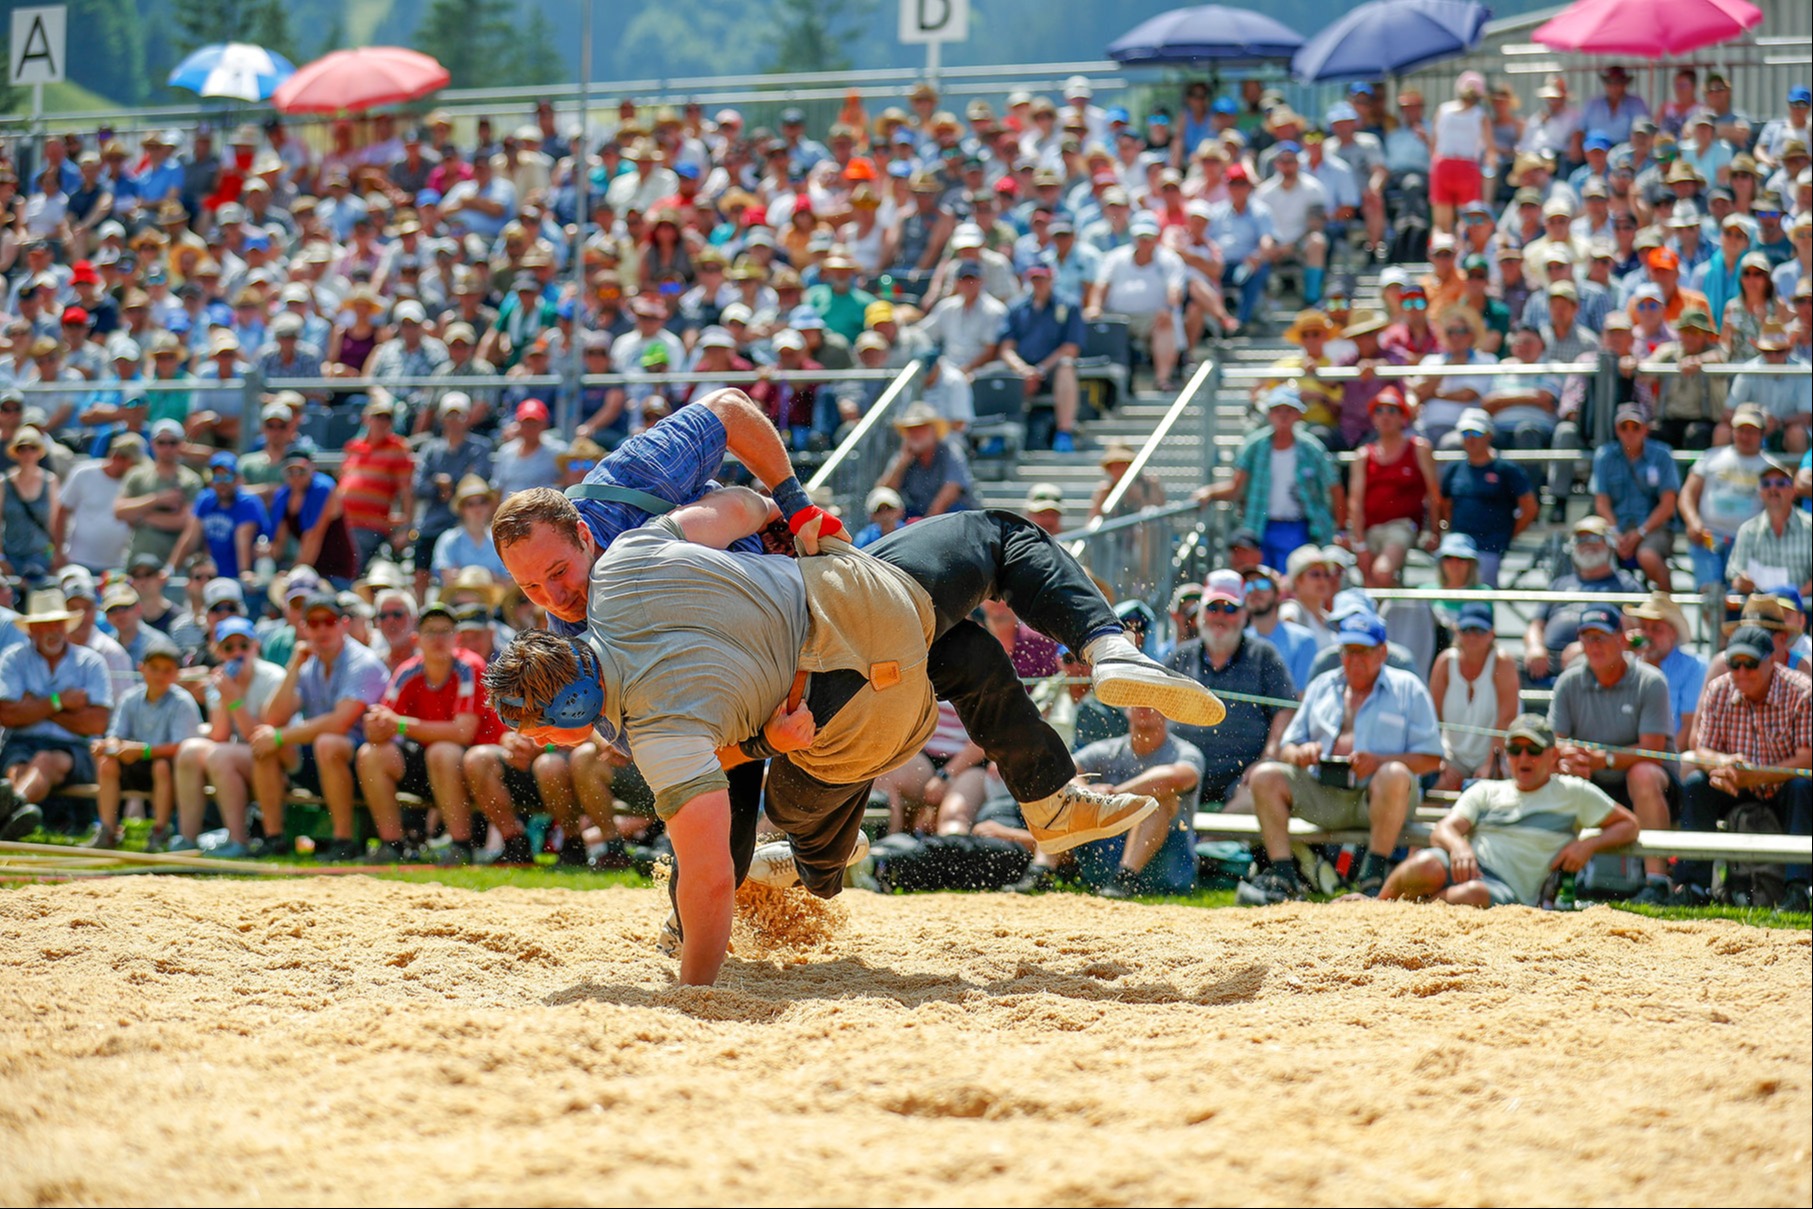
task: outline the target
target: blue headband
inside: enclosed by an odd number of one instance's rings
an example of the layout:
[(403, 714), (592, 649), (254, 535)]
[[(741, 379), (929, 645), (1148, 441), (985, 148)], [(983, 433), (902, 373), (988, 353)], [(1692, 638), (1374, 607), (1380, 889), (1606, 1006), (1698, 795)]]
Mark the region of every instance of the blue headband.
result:
[[(544, 707), (535, 725), (555, 729), (597, 728), (608, 741), (615, 742), (616, 729), (602, 719), (605, 701), (599, 662), (593, 649), (583, 639), (571, 638), (570, 642), (579, 665), (579, 677), (558, 691)], [(500, 695), (498, 699), (501, 704), (517, 710), (527, 709), (524, 697)], [(512, 729), (520, 729), (521, 723), (511, 723)]]

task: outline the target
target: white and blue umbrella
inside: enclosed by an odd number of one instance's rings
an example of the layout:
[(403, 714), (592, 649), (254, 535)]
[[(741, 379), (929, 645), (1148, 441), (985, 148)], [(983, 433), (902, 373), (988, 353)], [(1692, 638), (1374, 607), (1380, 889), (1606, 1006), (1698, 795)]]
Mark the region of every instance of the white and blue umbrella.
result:
[(296, 71), (294, 65), (281, 55), (258, 46), (240, 42), (204, 46), (186, 57), (170, 75), (167, 82), (170, 86), (184, 88), (205, 97), (234, 98), (250, 102), (267, 101), (279, 85)]

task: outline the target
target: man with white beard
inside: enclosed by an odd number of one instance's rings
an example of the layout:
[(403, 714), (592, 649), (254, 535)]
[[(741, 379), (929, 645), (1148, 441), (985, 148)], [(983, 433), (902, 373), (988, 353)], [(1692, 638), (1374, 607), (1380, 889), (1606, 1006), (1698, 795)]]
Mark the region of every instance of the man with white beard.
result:
[[(1209, 575), (1198, 613), (1197, 637), (1178, 645), (1166, 665), (1216, 691), (1285, 700), (1298, 697), (1283, 659), (1272, 643), (1247, 634), (1246, 586), (1238, 572), (1223, 569)], [(1262, 760), (1275, 758), (1281, 738), (1295, 713), (1294, 709), (1223, 697), (1228, 711), (1226, 719), (1213, 729), (1171, 723), (1171, 734), (1201, 750), (1205, 760), (1201, 802), (1223, 802), (1249, 768)]]

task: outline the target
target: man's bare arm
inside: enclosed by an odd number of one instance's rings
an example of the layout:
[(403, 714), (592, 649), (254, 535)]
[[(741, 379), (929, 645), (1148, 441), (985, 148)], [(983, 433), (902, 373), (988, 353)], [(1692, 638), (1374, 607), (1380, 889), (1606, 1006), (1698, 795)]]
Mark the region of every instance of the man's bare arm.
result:
[(753, 535), (769, 524), (776, 514), (772, 500), (748, 488), (730, 487), (709, 493), (698, 501), (673, 510), (668, 515), (689, 541), (717, 549), (726, 549), (740, 539)]
[(674, 847), (676, 865), (683, 873), (675, 896), (684, 938), (680, 967), (680, 982), (685, 985), (712, 985), (727, 954), (734, 907), (735, 876), (729, 846), (730, 808), (728, 790), (715, 790), (690, 799), (667, 821), (667, 833)]

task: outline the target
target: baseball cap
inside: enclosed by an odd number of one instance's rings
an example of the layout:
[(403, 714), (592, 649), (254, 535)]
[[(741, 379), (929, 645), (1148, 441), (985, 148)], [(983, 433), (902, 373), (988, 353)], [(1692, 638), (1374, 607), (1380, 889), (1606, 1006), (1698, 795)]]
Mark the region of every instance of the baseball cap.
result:
[(223, 642), (228, 638), (234, 636), (242, 637), (254, 642), (259, 641), (256, 629), (250, 620), (242, 616), (232, 616), (221, 619), (214, 627), (214, 641)]
[(1272, 407), (1285, 406), (1290, 407), (1301, 413), (1307, 412), (1307, 407), (1297, 387), (1287, 383), (1274, 388), (1265, 395), (1265, 408), (1269, 411)]
[(405, 299), (397, 304), (393, 310), (392, 317), (397, 322), (411, 322), (420, 323), (425, 322), (426, 316), (425, 310), (421, 303), (413, 299)]
[(877, 487), (869, 493), (865, 502), (865, 511), (871, 514), (883, 508), (890, 508), (899, 510), (904, 508), (903, 500), (897, 491), (886, 487)]
[(1340, 645), (1374, 648), (1384, 645), (1387, 641), (1387, 630), (1384, 621), (1375, 614), (1363, 611), (1357, 611), (1349, 614), (1341, 620), (1337, 632), (1337, 640)]
[(1204, 586), (1202, 598), (1204, 602), (1219, 601), (1243, 605), (1245, 597), (1245, 583), (1243, 577), (1237, 572), (1230, 570), (1218, 570), (1210, 573)]
[(1555, 746), (1555, 735), (1545, 715), (1531, 713), (1524, 713), (1514, 718), (1507, 729), (1506, 739), (1523, 739), (1537, 745), (1546, 750)]
[(1727, 640), (1726, 654), (1747, 654), (1760, 662), (1772, 659), (1774, 646), (1770, 632), (1758, 626), (1744, 625), (1734, 630)]
[(1142, 237), (1155, 238), (1159, 235), (1159, 225), (1155, 219), (1145, 215), (1141, 215), (1130, 222), (1128, 228), (1129, 234), (1137, 239)]
[(186, 434), (182, 424), (174, 419), (165, 418), (159, 420), (152, 424), (149, 436), (152, 441), (167, 437), (173, 437), (179, 440), (185, 439)]
[(1748, 426), (1760, 428), (1766, 428), (1766, 419), (1762, 410), (1754, 405), (1745, 404), (1737, 408), (1732, 419), (1732, 426)]
[(208, 463), (210, 469), (223, 469), (233, 473), (237, 473), (238, 465), (236, 456), (230, 451), (220, 450), (210, 456)]
[(457, 614), (452, 606), (444, 602), (438, 600), (422, 607), (417, 618), (418, 624), (436, 616), (444, 618), (457, 627)]
[(105, 589), (100, 603), (102, 612), (106, 613), (118, 608), (129, 607), (140, 603), (140, 595), (127, 583), (116, 583)]
[(285, 583), (283, 598), (286, 602), (293, 600), (298, 596), (311, 597), (319, 591), (322, 582), (318, 573), (311, 567), (304, 565), (296, 568), (290, 572)]
[(1610, 537), (1616, 530), (1602, 517), (1590, 514), (1575, 521), (1570, 532), (1575, 536), (1586, 535), (1594, 536), (1602, 539)]
[(93, 574), (83, 567), (72, 566), (64, 569), (58, 578), (58, 585), (68, 600), (75, 600), (79, 599), (93, 601), (97, 599), (97, 590)]
[(1475, 539), (1468, 534), (1455, 532), (1450, 532), (1443, 537), (1436, 553), (1438, 558), (1452, 557), (1478, 561), (1479, 555)]
[(523, 400), (517, 407), (514, 413), (514, 417), (517, 422), (532, 421), (547, 423), (550, 419), (550, 414), (546, 404), (539, 400), (531, 398)]
[(1235, 530), (1229, 537), (1227, 543), (1229, 550), (1240, 548), (1259, 550), (1263, 549), (1262, 543), (1258, 534), (1250, 529), (1243, 528)]
[(1490, 632), (1495, 631), (1495, 620), (1493, 606), (1483, 602), (1471, 602), (1462, 606), (1456, 623), (1459, 630), (1476, 630)]
[(1619, 634), (1623, 632), (1623, 625), (1621, 612), (1615, 605), (1594, 603), (1585, 607), (1582, 611), (1578, 628), (1581, 633), (1593, 631), (1609, 634)]
[(244, 598), (239, 585), (235, 580), (224, 577), (216, 577), (208, 581), (203, 590), (203, 605), (208, 608), (227, 603), (243, 608)]
[(472, 603), (459, 607), (456, 611), (456, 620), (458, 631), (467, 631), (488, 630), (491, 625), (491, 615), (483, 604)]
[(1470, 408), (1463, 411), (1456, 425), (1456, 430), (1463, 435), (1490, 435), (1493, 431), (1493, 423), (1490, 414), (1482, 409)]

